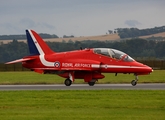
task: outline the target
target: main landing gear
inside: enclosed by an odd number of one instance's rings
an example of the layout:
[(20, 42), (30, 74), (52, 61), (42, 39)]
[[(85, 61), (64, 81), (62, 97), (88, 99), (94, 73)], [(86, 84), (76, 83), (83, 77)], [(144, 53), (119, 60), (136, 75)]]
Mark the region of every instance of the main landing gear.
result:
[(70, 86), (72, 83), (72, 82), (68, 77), (64, 82), (64, 83), (66, 86)]
[(89, 86), (94, 86), (95, 82), (88, 82)]
[(89, 86), (94, 86), (97, 80), (98, 81), (97, 79), (96, 79), (92, 79), (92, 80), (88, 82)]
[(138, 80), (138, 77), (135, 73), (135, 80), (132, 80), (131, 82), (132, 86), (135, 86), (136, 85)]
[[(68, 77), (64, 82), (64, 83), (66, 86), (70, 86), (72, 83), (72, 82)], [(92, 79), (92, 80), (88, 82), (89, 86), (94, 86), (97, 80), (98, 81), (97, 79), (96, 79)]]

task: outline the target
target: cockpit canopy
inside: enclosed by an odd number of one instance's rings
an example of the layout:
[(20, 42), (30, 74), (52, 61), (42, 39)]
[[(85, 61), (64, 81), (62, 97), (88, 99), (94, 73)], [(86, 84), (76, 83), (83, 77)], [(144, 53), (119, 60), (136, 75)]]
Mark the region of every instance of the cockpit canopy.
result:
[(125, 53), (115, 49), (105, 48), (95, 48), (93, 49), (94, 53), (99, 54), (110, 57), (111, 58), (113, 58), (118, 60), (129, 61), (129, 62), (134, 61), (134, 59), (130, 57), (130, 56)]

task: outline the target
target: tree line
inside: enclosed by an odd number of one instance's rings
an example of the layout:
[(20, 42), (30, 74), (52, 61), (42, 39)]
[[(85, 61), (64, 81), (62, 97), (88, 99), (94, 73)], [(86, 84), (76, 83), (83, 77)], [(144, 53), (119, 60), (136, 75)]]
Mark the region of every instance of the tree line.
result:
[[(165, 57), (165, 41), (161, 41), (159, 42), (151, 40), (148, 40), (136, 38), (135, 39), (127, 40), (123, 40), (119, 42), (100, 41), (89, 40), (87, 41), (81, 41), (71, 42), (73, 41), (68, 42), (62, 41), (64, 42), (47, 42), (51, 49), (58, 52), (69, 51), (73, 50), (77, 50), (81, 48), (111, 48), (120, 50), (126, 53), (132, 57), (136, 59), (143, 59), (147, 58), (154, 59), (164, 59)], [(26, 43), (22, 42), (18, 42), (17, 40), (13, 40), (13, 41), (7, 44), (5, 44), (1, 43), (0, 48), (0, 63), (2, 63), (13, 60), (21, 58), (24, 56), (29, 55), (29, 51), (28, 46)]]
[(132, 38), (142, 36), (150, 35), (158, 33), (165, 32), (165, 26), (160, 26), (162, 27), (149, 28), (145, 29), (141, 29), (141, 30), (137, 28), (120, 28), (114, 29), (118, 32), (118, 36), (119, 35), (121, 39), (124, 38)]

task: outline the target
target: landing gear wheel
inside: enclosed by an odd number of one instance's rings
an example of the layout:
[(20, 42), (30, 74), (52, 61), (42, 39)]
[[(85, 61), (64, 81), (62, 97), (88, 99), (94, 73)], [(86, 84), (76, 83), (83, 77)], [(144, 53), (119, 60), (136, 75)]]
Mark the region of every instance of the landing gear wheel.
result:
[(135, 76), (135, 80), (132, 80), (131, 82), (132, 86), (136, 86), (138, 79), (138, 77), (136, 73), (134, 74)]
[(136, 80), (132, 80), (131, 82), (132, 86), (134, 86), (138, 83), (137, 82)]
[(64, 83), (66, 86), (70, 86), (72, 83), (73, 82), (69, 79), (66, 79)]
[(89, 86), (94, 86), (95, 82), (88, 82)]

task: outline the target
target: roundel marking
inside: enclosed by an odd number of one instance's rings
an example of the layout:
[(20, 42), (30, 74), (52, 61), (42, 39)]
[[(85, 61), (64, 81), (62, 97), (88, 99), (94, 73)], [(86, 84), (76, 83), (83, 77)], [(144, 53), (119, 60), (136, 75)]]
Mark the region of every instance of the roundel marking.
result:
[(54, 64), (55, 67), (60, 67), (60, 62), (56, 61)]

